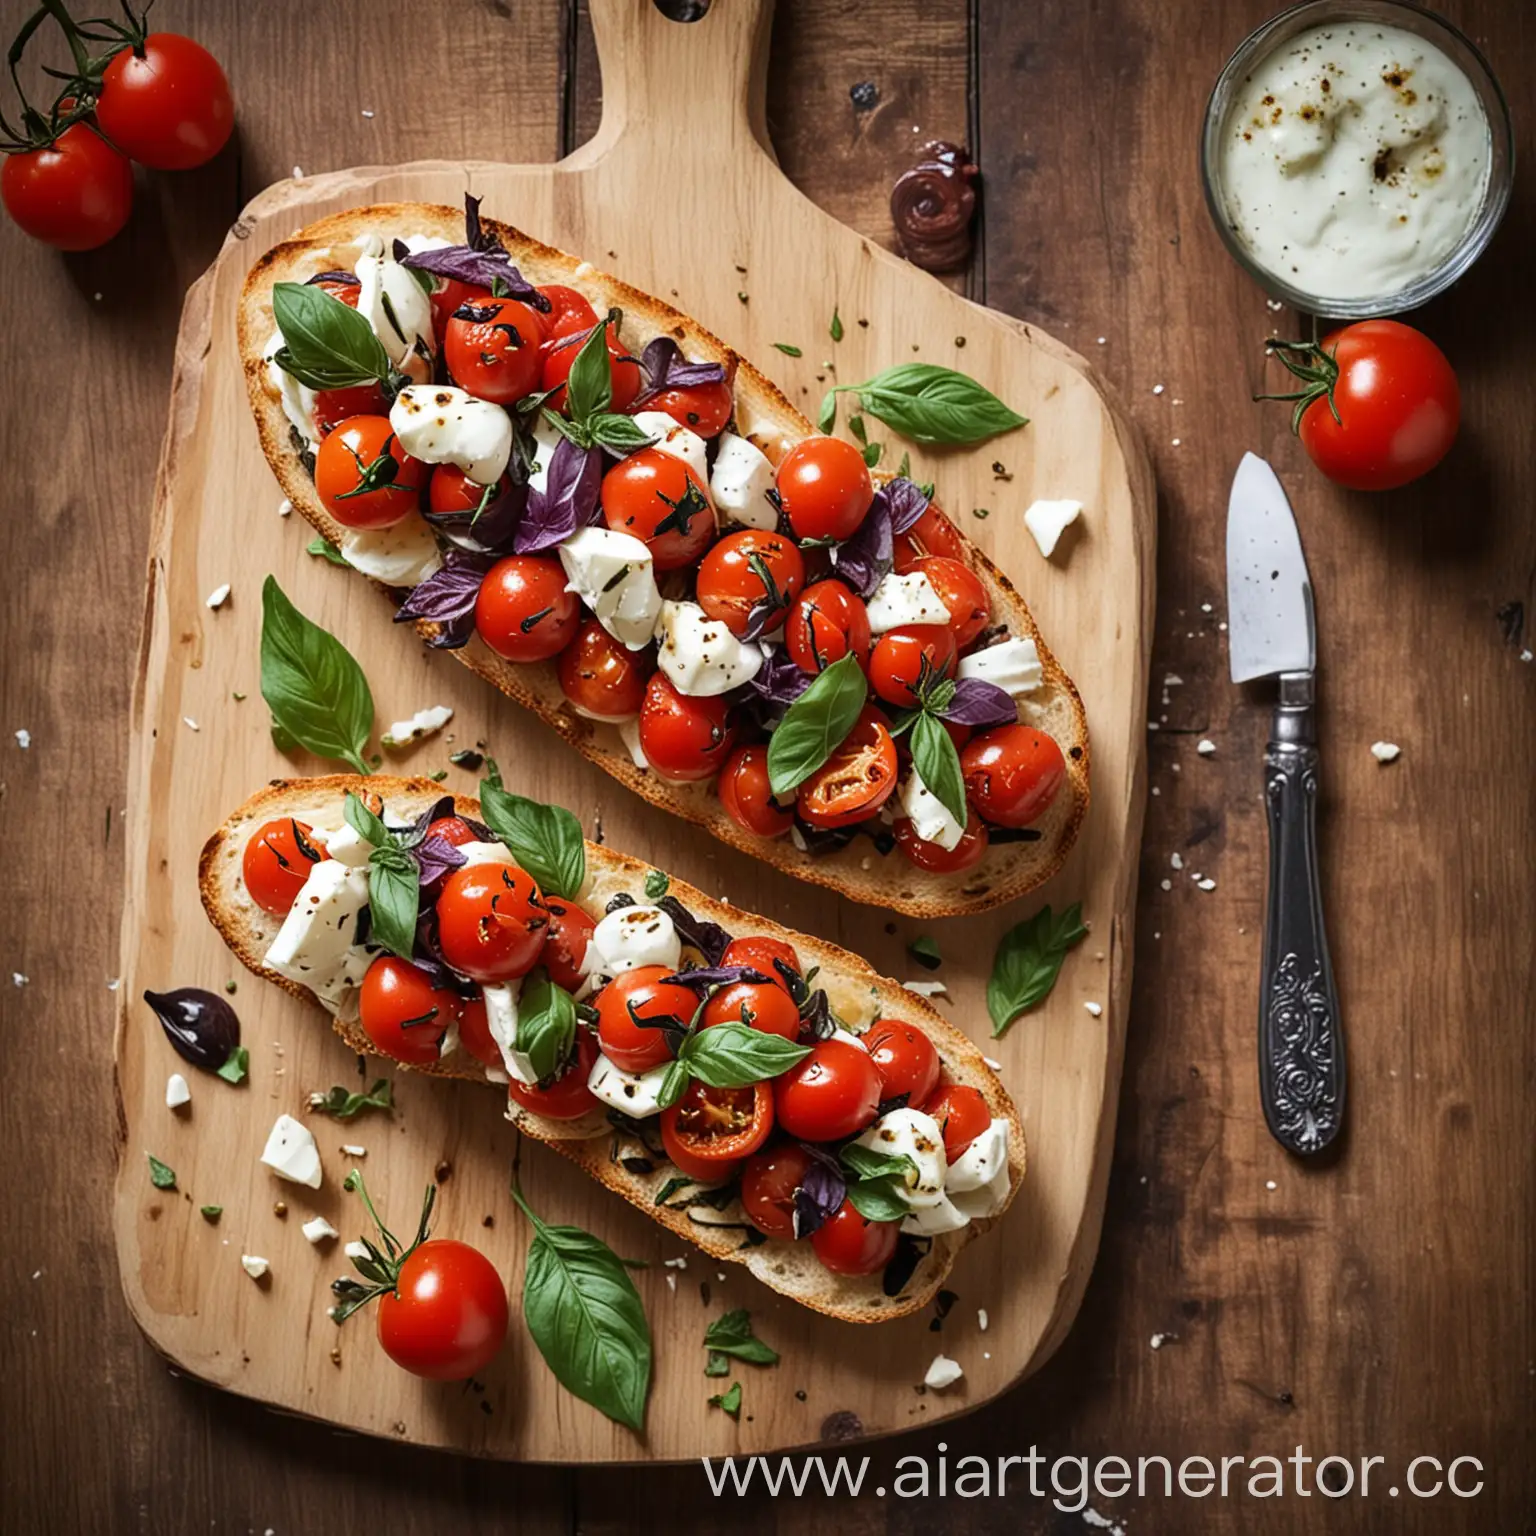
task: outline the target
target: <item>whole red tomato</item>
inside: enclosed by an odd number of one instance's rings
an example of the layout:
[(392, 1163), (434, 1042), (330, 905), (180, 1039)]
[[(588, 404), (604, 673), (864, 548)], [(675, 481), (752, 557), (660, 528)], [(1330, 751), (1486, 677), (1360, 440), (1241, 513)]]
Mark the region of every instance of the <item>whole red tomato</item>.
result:
[(206, 164), (226, 144), (234, 124), (234, 109), (228, 81), (215, 57), (193, 39), (173, 33), (152, 33), (116, 54), (103, 74), (95, 115), (102, 129), (117, 147), (142, 165), (159, 170), (187, 170)]
[(49, 146), (8, 154), (0, 171), (0, 197), (13, 220), (30, 236), (66, 252), (95, 249), (116, 235), (127, 221), (132, 205), (132, 173), (128, 160), (85, 123), (79, 121), (68, 128)]
[(1272, 348), (1304, 385), (1297, 398), (1294, 425), (1313, 463), (1331, 480), (1352, 490), (1389, 490), (1406, 484), (1433, 469), (1451, 448), (1459, 429), (1460, 401), (1457, 377), (1442, 351), (1420, 331), (1394, 320), (1369, 320), (1345, 326), (1314, 344), (1281, 343)]

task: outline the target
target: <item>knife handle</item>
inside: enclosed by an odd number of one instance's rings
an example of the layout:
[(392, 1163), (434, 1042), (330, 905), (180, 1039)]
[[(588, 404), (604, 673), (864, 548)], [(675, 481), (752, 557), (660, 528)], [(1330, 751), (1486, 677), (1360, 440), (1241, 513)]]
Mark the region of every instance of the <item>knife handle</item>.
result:
[(1345, 1058), (1338, 1003), (1322, 914), (1315, 825), (1319, 762), (1313, 711), (1313, 680), (1310, 673), (1285, 673), (1280, 676), (1280, 695), (1265, 756), (1265, 789), (1270, 849), (1259, 1023), (1261, 1100), (1273, 1136), (1292, 1153), (1311, 1156), (1327, 1148), (1341, 1129), (1345, 1095)]

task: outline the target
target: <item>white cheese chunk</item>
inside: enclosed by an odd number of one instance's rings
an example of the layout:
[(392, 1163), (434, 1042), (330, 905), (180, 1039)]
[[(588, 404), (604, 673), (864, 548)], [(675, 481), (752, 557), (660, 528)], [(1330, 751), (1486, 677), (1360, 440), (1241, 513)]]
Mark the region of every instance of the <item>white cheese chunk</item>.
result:
[[(442, 237), (419, 234), (412, 234), (402, 237), (402, 242), (411, 254), (418, 254), (430, 251), (446, 249), (451, 246), (452, 242)], [(440, 285), (442, 280), (434, 279)]]
[(842, 1041), (868, 1053), (868, 1047), (858, 1035), (844, 1028), (834, 1027), (829, 1039)]
[(618, 733), (635, 766), (642, 770), (649, 770), (651, 766), (640, 742), (638, 716), (619, 722)]
[(355, 868), (362, 868), (368, 865), (373, 845), (349, 824), (344, 824), (340, 829), (326, 834), (324, 844), (327, 858)]
[(924, 1385), (931, 1390), (941, 1391), (953, 1385), (963, 1377), (963, 1368), (951, 1358), (939, 1353), (930, 1365), (924, 1379)]
[(191, 1098), (189, 1086), (185, 1077), (180, 1072), (169, 1074), (166, 1089), (166, 1104), (169, 1109), (175, 1110), (189, 1103)]
[(354, 945), (359, 912), (368, 904), (368, 879), (366, 871), (328, 858), (315, 864), (264, 958), (265, 966), (304, 986), (328, 1003), (337, 1003), (349, 986), (360, 983), (373, 957), (369, 950)]
[(868, 603), (868, 616), (872, 633), (878, 635), (900, 626), (912, 624), (943, 625), (949, 622), (951, 615), (924, 572), (915, 571), (904, 574), (890, 573), (885, 576), (876, 588)]
[(529, 475), (529, 489), (541, 491), (546, 489), (548, 467), (562, 435), (541, 413), (535, 418), (532, 428), (534, 447), (534, 462)]
[(917, 837), (948, 850), (954, 849), (962, 839), (965, 828), (926, 786), (914, 767), (903, 782), (899, 794), (902, 810), (911, 821)]
[(763, 652), (756, 643), (739, 641), (722, 621), (709, 618), (697, 603), (665, 600), (656, 629), (659, 668), (682, 694), (695, 697), (715, 697), (751, 681), (763, 666)]
[(645, 544), (631, 535), (605, 528), (581, 527), (559, 547), (559, 556), (568, 578), (567, 590), (576, 594), (612, 636), (631, 650), (641, 650), (650, 643), (663, 607), (651, 555)]
[(1011, 1180), (1007, 1162), (1003, 1161), (987, 1184), (975, 1190), (953, 1192), (951, 1196), (956, 1207), (973, 1219), (987, 1218), (997, 1214), (1006, 1202), (1010, 1192)]
[(678, 423), (665, 411), (641, 410), (634, 413), (632, 419), (638, 429), (655, 438), (654, 447), (682, 461), (687, 467), (701, 490), (711, 483), (704, 439), (687, 427)]
[(914, 1235), (935, 1236), (945, 1233), (960, 1230), (969, 1224), (969, 1219), (946, 1195), (942, 1195), (934, 1205), (910, 1210), (902, 1222), (902, 1230)]
[(338, 548), (349, 565), (363, 574), (390, 586), (412, 587), (424, 581), (442, 567), (442, 557), (432, 529), (418, 513), (413, 511), (399, 522), (387, 528), (346, 530)]
[(642, 1074), (630, 1074), (623, 1071), (604, 1055), (598, 1055), (587, 1082), (588, 1090), (603, 1103), (634, 1118), (647, 1118), (661, 1113), (660, 1097), (663, 1083), (671, 1063), (665, 1063)]
[(350, 1259), (368, 1261), (371, 1257), (368, 1248), (363, 1242), (354, 1240), (348, 1242), (344, 1245), (343, 1252), (346, 1257)]
[(378, 236), (370, 236), (354, 266), (360, 285), (356, 310), (368, 322), (394, 366), (417, 383), (429, 382), (433, 369), (431, 355), (434, 344), (431, 300), (411, 272), (392, 259)]
[(270, 384), (279, 395), (285, 417), (308, 444), (313, 444), (318, 437), (315, 420), (315, 391), (300, 383), (279, 366), (272, 358), (285, 344), (280, 330), (275, 332), (263, 349), (263, 355), (267, 360), (267, 375)]
[(428, 737), (440, 730), (452, 719), (454, 711), (450, 706), (437, 705), (421, 709), (409, 719), (393, 723), (381, 739), (381, 745), (387, 748), (399, 748), (411, 745)]
[(937, 1205), (944, 1196), (946, 1164), (942, 1130), (934, 1119), (920, 1110), (906, 1107), (891, 1111), (877, 1119), (856, 1141), (857, 1145), (891, 1157), (906, 1155), (915, 1166), (905, 1174), (902, 1189), (898, 1192), (911, 1208), (916, 1209)]
[(390, 424), (403, 451), (428, 464), (453, 464), (477, 485), (490, 486), (499, 481), (509, 462), (513, 440), (511, 417), (501, 405), (479, 399), (460, 388), (443, 385), (421, 385), (402, 388), (389, 412)]
[(458, 852), (465, 858), (465, 868), (490, 863), (500, 863), (515, 866), (516, 861), (508, 848), (499, 841), (484, 842), (472, 841), (458, 846)]
[(768, 532), (778, 527), (778, 510), (767, 495), (775, 486), (775, 471), (766, 456), (749, 440), (728, 431), (719, 436), (716, 457), (709, 483), (710, 494), (721, 519)]
[(673, 971), (681, 964), (682, 944), (672, 919), (666, 912), (652, 905), (633, 904), (606, 914), (596, 925), (591, 935), (583, 966), (585, 973), (613, 976), (642, 966), (663, 966)]
[(319, 1152), (313, 1135), (306, 1126), (287, 1114), (279, 1115), (270, 1133), (260, 1161), (286, 1180), (315, 1189), (321, 1188), (323, 1174)]
[(1384, 765), (1395, 761), (1400, 755), (1401, 749), (1397, 744), (1384, 741), (1378, 741), (1373, 743), (1370, 749), (1372, 755), (1378, 763)]
[(241, 1264), (246, 1273), (254, 1280), (258, 1281), (265, 1277), (270, 1271), (269, 1261), (264, 1257), (255, 1255), (243, 1254), (241, 1258)]
[(1082, 502), (1071, 500), (1037, 500), (1024, 512), (1024, 522), (1044, 557), (1050, 558), (1064, 530), (1077, 520), (1083, 509)]
[(323, 1216), (317, 1216), (302, 1225), (301, 1230), (303, 1235), (308, 1242), (317, 1245), (323, 1241), (332, 1240), (339, 1236), (337, 1229)]
[(518, 1010), (521, 982), (520, 978), (503, 983), (483, 985), (482, 990), (489, 1033), (499, 1048), (508, 1075), (520, 1084), (531, 1086), (537, 1084), (538, 1076), (528, 1055), (517, 1049)]
[(1039, 688), (1042, 681), (1042, 670), (1038, 649), (1034, 640), (1010, 638), (961, 658), (956, 674), (959, 679), (976, 679), (990, 683), (1017, 699)]
[(1009, 1122), (1002, 1118), (993, 1118), (986, 1130), (980, 1133), (948, 1169), (947, 1188), (951, 1194), (981, 1189), (992, 1181), (999, 1168), (1007, 1170)]

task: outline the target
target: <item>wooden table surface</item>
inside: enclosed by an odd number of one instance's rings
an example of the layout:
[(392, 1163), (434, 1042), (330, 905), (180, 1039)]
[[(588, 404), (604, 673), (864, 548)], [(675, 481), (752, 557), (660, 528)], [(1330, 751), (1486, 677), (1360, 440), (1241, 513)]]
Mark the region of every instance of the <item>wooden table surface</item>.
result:
[[(1532, 308), (1520, 275), (1536, 230), (1527, 183), (1489, 256), (1421, 321), (1457, 362), (1465, 393), (1462, 442), (1422, 486), (1377, 499), (1331, 491), (1310, 472), (1279, 408), (1249, 403), (1268, 384), (1263, 339), (1296, 329), (1226, 258), (1202, 207), (1195, 152), (1204, 97), (1227, 52), (1270, 10), (1270, 0), (968, 0), (783, 0), (775, 31), (769, 116), (784, 169), (811, 197), (872, 239), (889, 243), (889, 181), (929, 136), (968, 140), (985, 174), (985, 211), (965, 291), (1077, 346), (1117, 385), (1150, 444), (1160, 481), (1160, 557), (1151, 772), (1129, 1051), (1103, 1250), (1076, 1329), (1039, 1376), (970, 1420), (872, 1447), (871, 1487), (905, 1454), (1091, 1456), (1381, 1455), (1398, 1475), (1415, 1455), (1478, 1457), (1486, 1486), (1474, 1499), (1388, 1497), (1378, 1470), (1368, 1499), (1091, 1500), (1131, 1532), (1528, 1531), (1533, 1498), (1533, 1078), (1532, 849), (1535, 674), (1508, 605), (1534, 601)], [(139, 1336), (121, 1299), (108, 1228), (109, 1177), (119, 1150), (110, 1042), (123, 848), (117, 827), (152, 484), (180, 301), (250, 194), (286, 175), (427, 156), (552, 160), (591, 134), (601, 109), (589, 30), (572, 0), (375, 0), (370, 4), (164, 0), (154, 19), (195, 32), (224, 62), (238, 98), (238, 140), (205, 170), (144, 182), (130, 230), (103, 252), (64, 259), (0, 229), (0, 352), (7, 515), (1, 522), (0, 775), (9, 894), (0, 917), (0, 960), (19, 980), (0, 989), (0, 1135), (11, 1169), (0, 1337), (0, 1529), (17, 1532), (634, 1531), (701, 1529), (1066, 1531), (1093, 1528), (1016, 1485), (1005, 1499), (754, 1499), (720, 1510), (698, 1468), (573, 1472), (483, 1464), (337, 1435), (175, 1377)], [(1268, 710), (1226, 680), (1222, 530), (1229, 474), (1245, 448), (1270, 456), (1294, 497), (1317, 590), (1323, 693), (1325, 885), (1352, 1072), (1349, 1144), (1330, 1166), (1298, 1166), (1267, 1138), (1255, 1091), (1254, 1017), (1265, 842), (1257, 775)], [(1447, 0), (1512, 92), (1520, 156), (1531, 154), (1536, 27), (1521, 0)], [(879, 104), (857, 111), (849, 88), (873, 81)], [(1367, 750), (1384, 737), (1404, 750), (1389, 768)], [(29, 6), (4, 0), (8, 36)]]

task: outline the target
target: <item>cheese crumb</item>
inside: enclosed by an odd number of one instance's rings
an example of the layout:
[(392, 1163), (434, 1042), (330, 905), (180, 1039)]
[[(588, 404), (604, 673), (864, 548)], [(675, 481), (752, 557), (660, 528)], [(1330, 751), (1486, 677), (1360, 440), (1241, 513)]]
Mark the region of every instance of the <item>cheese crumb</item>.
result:
[(1002, 1071), (1002, 1062), (983, 1055), (983, 1060), (985, 1065), (994, 1071)]
[(168, 1109), (175, 1110), (188, 1104), (191, 1098), (189, 1086), (185, 1077), (178, 1072), (170, 1074), (167, 1081), (165, 1101)]
[(25, 750), (30, 748), (32, 739), (30, 731), (24, 728), (15, 731), (15, 737), (18, 747)]
[(280, 517), (286, 517), (290, 516), (293, 510), (293, 505), (289, 499), (285, 498), (279, 502), (277, 510)]
[(200, 731), (200, 725), (194, 718), (187, 716), (182, 718), (185, 725), (194, 732)]
[(19, 972), (13, 972), (13, 985), (18, 988), (26, 987), (29, 983), (30, 978), (26, 974)]
[(346, 1257), (356, 1260), (369, 1260), (371, 1256), (367, 1246), (360, 1241), (350, 1241), (344, 1245), (343, 1251)]
[(1207, 877), (1198, 880), (1197, 883), (1199, 889), (1207, 892), (1215, 890), (1217, 885), (1215, 880)]
[(923, 1384), (931, 1390), (943, 1391), (961, 1379), (963, 1375), (963, 1370), (959, 1363), (941, 1353), (934, 1358), (925, 1375)]
[(902, 982), (903, 988), (917, 995), (928, 998), (947, 997), (948, 993), (946, 985), (941, 981), (916, 980)]
[(671, 1269), (684, 1270), (687, 1268), (687, 1260), (686, 1256), (679, 1256), (675, 1258), (664, 1260), (664, 1267)]
[(270, 1262), (264, 1257), (246, 1254), (241, 1256), (241, 1264), (247, 1274), (254, 1280), (259, 1281), (270, 1273)]
[(1170, 863), (1172, 868), (1177, 871), (1184, 869), (1184, 862), (1180, 852), (1175, 851), (1170, 854)]
[(343, 1154), (349, 1157), (356, 1158), (365, 1158), (367, 1155), (367, 1149), (357, 1145), (343, 1144), (340, 1149)]
[(1159, 1332), (1152, 1335), (1150, 1341), (1150, 1346), (1154, 1351), (1159, 1350), (1168, 1343), (1176, 1341), (1178, 1336), (1176, 1334)]
[(1401, 749), (1397, 744), (1384, 741), (1376, 741), (1370, 748), (1371, 753), (1378, 763), (1384, 765), (1395, 761), (1400, 755)]
[(1096, 1018), (1101, 1016), (1103, 1012), (1102, 1005), (1094, 1001), (1088, 1001), (1084, 1003), (1085, 1010), (1092, 1016)]
[(452, 719), (454, 711), (450, 706), (438, 705), (421, 709), (409, 719), (395, 722), (381, 738), (381, 745), (390, 749), (400, 749), (414, 744), (438, 732)]
[(1207, 738), (1202, 738), (1197, 744), (1196, 752), (1203, 756), (1210, 756), (1215, 754), (1216, 750), (1216, 746), (1214, 742)]
[(219, 608), (229, 599), (231, 591), (231, 584), (226, 582), (217, 587), (205, 600), (206, 606), (213, 611)]
[(313, 1244), (318, 1244), (323, 1241), (334, 1239), (340, 1234), (324, 1216), (318, 1216), (303, 1224), (301, 1230), (306, 1240)]
[(1083, 509), (1082, 502), (1071, 500), (1037, 500), (1023, 513), (1026, 527), (1034, 539), (1043, 557), (1050, 558), (1064, 530), (1078, 519)]
[(989, 1324), (989, 1316), (986, 1309), (978, 1309), (977, 1317), (978, 1329), (983, 1332), (987, 1331)]

